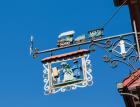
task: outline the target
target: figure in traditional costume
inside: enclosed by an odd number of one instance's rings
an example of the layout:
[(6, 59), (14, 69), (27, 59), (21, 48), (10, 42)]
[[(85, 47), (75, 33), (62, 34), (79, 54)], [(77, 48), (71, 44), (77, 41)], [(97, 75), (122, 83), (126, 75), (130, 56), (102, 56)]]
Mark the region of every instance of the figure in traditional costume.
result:
[(71, 69), (70, 65), (66, 62), (62, 62), (61, 65), (63, 69), (64, 76), (63, 80), (64, 82), (73, 81), (74, 79), (73, 71)]
[(79, 63), (78, 64), (78, 60), (74, 60), (73, 62), (74, 64), (72, 68), (72, 69), (74, 76), (75, 79), (80, 79), (81, 77), (82, 69)]

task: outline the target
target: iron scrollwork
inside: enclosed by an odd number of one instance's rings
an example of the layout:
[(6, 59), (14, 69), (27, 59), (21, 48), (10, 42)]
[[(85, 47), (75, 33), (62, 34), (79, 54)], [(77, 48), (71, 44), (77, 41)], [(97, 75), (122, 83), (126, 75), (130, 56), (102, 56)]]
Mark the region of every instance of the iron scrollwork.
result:
[(94, 49), (95, 51), (95, 46), (99, 47), (103, 49), (105, 51), (106, 55), (103, 56), (104, 63), (105, 62), (111, 64), (111, 65), (113, 68), (118, 67), (119, 63), (122, 63), (126, 65), (135, 71), (137, 68), (135, 66), (136, 62), (137, 62), (139, 57), (138, 56), (135, 46), (136, 44), (128, 39), (120, 37), (113, 39), (109, 39), (102, 41), (94, 42), (94, 41), (90, 44), (89, 49), (92, 50)]

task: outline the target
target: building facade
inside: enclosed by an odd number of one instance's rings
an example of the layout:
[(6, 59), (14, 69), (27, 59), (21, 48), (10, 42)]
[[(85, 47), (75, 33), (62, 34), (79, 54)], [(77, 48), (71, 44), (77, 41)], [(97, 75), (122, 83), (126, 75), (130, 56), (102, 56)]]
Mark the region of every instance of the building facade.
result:
[(122, 83), (118, 83), (117, 86), (119, 92), (123, 97), (124, 101), (126, 105), (126, 107), (140, 107), (140, 67), (138, 70), (134, 72), (126, 78), (124, 80)]

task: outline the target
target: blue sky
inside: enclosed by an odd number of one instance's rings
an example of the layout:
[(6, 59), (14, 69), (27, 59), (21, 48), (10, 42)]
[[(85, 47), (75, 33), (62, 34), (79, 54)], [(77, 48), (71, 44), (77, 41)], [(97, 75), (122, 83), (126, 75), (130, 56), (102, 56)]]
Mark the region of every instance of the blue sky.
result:
[[(53, 95), (48, 96), (44, 96), (43, 91), (43, 83), (42, 72), (43, 68), (41, 63), (41, 59), (45, 57), (45, 55), (41, 56), (37, 59), (34, 60), (29, 54), (29, 40), (31, 35), (34, 35), (35, 39), (35, 46), (41, 50), (56, 47), (56, 43), (58, 34), (65, 31), (71, 30), (75, 30), (76, 34), (85, 33), (91, 29), (96, 28), (106, 21), (112, 13), (116, 8), (113, 4), (113, 0), (101, 0), (103, 1), (95, 0), (1, 0), (0, 3), (0, 50), (1, 48), (0, 59), (1, 59), (0, 64), (1, 69), (0, 74), (0, 107), (65, 107), (105, 107), (124, 107), (123, 98), (117, 93), (116, 83), (122, 80), (125, 76), (129, 74), (128, 66), (121, 65), (116, 69), (112, 69), (109, 65), (103, 62), (101, 57), (104, 55), (99, 48), (96, 52), (91, 54), (91, 57), (94, 69), (93, 72), (94, 82), (94, 86), (64, 93), (60, 93)], [(130, 18), (128, 9), (125, 5), (121, 10), (115, 17), (112, 22), (107, 25), (104, 32), (105, 36), (109, 36), (122, 33), (130, 32), (131, 30)], [(61, 53), (65, 53), (64, 49)]]

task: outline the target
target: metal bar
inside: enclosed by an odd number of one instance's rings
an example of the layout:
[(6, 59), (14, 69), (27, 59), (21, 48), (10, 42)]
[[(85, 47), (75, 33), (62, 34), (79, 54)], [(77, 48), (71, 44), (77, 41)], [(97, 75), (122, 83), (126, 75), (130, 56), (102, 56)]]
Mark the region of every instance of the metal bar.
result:
[(125, 95), (133, 97), (137, 99), (138, 101), (139, 99), (140, 98), (136, 95), (129, 93), (120, 93), (121, 95)]
[(135, 36), (137, 48), (139, 59), (140, 61), (140, 48), (138, 39), (138, 35), (136, 27), (136, 24), (134, 20), (133, 23), (135, 34)]
[(87, 69), (85, 60), (85, 56), (83, 55), (81, 59), (82, 63), (82, 67), (83, 71), (84, 80), (87, 80), (87, 76), (86, 73)]
[(91, 43), (91, 41), (87, 41), (89, 42), (80, 43), (67, 46), (64, 47), (54, 48), (46, 50), (35, 52), (35, 54), (39, 54), (48, 52), (52, 52), (57, 50), (66, 49), (64, 48), (69, 48), (81, 45), (83, 45)]
[[(81, 84), (88, 81), (85, 80), (84, 80), (74, 83), (74, 85)], [(62, 88), (69, 86), (71, 86), (71, 84), (68, 84), (64, 86), (59, 86)], [(51, 89), (52, 90), (60, 87), (56, 87), (52, 86)]]
[(49, 85), (48, 90), (49, 88), (49, 93), (51, 93), (52, 80), (52, 79), (51, 75), (52, 77), (51, 70), (51, 63), (48, 63), (48, 75)]
[(94, 43), (101, 41), (111, 39), (122, 37), (127, 36), (134, 34), (136, 33), (134, 32), (129, 32), (131, 33), (127, 33), (113, 36), (100, 39), (88, 41), (86, 42), (75, 44), (63, 47), (55, 48), (50, 49), (36, 52), (33, 54), (40, 54), (44, 53), (51, 52), (64, 49), (74, 47), (81, 45), (84, 45), (89, 44), (93, 42), (96, 42)]

